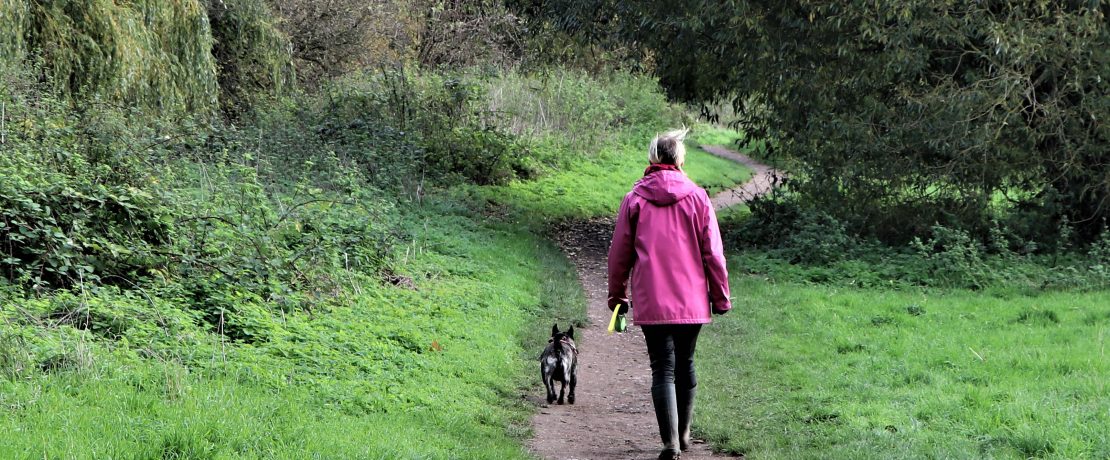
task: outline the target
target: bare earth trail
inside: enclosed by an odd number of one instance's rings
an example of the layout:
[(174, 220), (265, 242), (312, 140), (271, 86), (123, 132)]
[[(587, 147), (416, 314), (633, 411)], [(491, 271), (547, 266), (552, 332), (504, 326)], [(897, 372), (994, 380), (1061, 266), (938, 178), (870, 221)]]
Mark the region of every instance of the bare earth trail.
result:
[[(655, 459), (662, 448), (650, 398), (650, 368), (644, 337), (639, 327), (631, 327), (624, 333), (608, 335), (606, 329), (611, 312), (607, 307), (607, 276), (606, 259), (613, 226), (613, 219), (598, 219), (590, 221), (571, 223), (555, 230), (557, 242), (574, 264), (580, 281), (587, 295), (589, 326), (575, 330), (579, 350), (578, 381), (575, 405), (544, 405), (533, 419), (534, 438), (529, 442), (530, 451), (543, 458), (557, 460)], [(715, 208), (719, 209), (743, 202), (769, 191), (774, 183), (774, 170), (746, 156), (722, 147), (702, 146), (707, 152), (738, 162), (753, 170), (755, 176), (746, 183), (712, 197)], [(682, 453), (682, 460), (732, 458), (711, 451), (705, 443), (695, 440), (692, 450)], [(543, 401), (542, 386), (537, 386), (533, 400)]]

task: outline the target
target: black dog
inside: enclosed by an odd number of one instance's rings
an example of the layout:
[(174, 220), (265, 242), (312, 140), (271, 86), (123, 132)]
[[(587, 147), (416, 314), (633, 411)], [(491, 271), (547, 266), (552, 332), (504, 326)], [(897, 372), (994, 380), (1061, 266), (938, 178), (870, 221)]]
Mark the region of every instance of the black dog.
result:
[(552, 334), (548, 344), (540, 357), (541, 376), (547, 392), (547, 400), (549, 404), (556, 400), (554, 382), (562, 382), (558, 398), (558, 404), (564, 404), (564, 394), (568, 383), (571, 389), (566, 399), (570, 404), (574, 404), (575, 396), (577, 357), (578, 353), (573, 338), (573, 325), (565, 332), (560, 332), (556, 323), (552, 329)]

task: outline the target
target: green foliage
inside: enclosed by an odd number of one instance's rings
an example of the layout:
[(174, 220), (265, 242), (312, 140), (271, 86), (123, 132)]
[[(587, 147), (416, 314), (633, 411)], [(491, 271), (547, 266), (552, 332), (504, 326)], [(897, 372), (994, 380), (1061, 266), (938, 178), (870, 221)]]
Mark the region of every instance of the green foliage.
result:
[(73, 285), (85, 281), (97, 281), (104, 277), (121, 276), (131, 279), (145, 274), (140, 271), (160, 266), (151, 249), (167, 241), (168, 232), (165, 208), (152, 196), (141, 190), (120, 185), (91, 182), (87, 176), (67, 177), (51, 173), (51, 182), (34, 184), (12, 169), (28, 166), (24, 158), (13, 159), (9, 157), (0, 161), (0, 238), (6, 250), (2, 262), (8, 281), (29, 283), (36, 288)]
[(467, 77), (427, 73), (410, 73), (402, 68), (348, 76), (323, 87), (317, 94), (296, 96), (259, 106), (252, 115), (253, 126), (227, 137), (228, 148), (248, 151), (270, 166), (270, 170), (279, 177), (298, 177), (306, 171), (313, 173), (313, 182), (333, 188), (341, 185), (331, 179), (334, 167), (351, 168), (372, 184), (390, 191), (403, 191), (415, 199), (434, 184), (452, 184), (463, 182), (482, 184), (503, 183), (527, 172), (522, 165), (529, 152), (526, 145), (500, 128), (496, 117), (485, 110), (483, 89)]
[(802, 215), (797, 224), (797, 230), (789, 233), (784, 245), (784, 254), (793, 261), (812, 264), (825, 264), (839, 259), (850, 249), (856, 241), (848, 235), (843, 224), (831, 216), (825, 213), (807, 213)]
[(395, 206), (370, 188), (357, 188), (344, 194), (328, 192), (303, 183), (297, 184), (291, 194), (266, 190), (253, 166), (231, 164), (226, 167), (209, 171), (204, 183), (198, 183), (195, 195), (181, 197), (181, 213), (175, 224), (175, 243), (167, 253), (175, 261), (168, 275), (181, 280), (174, 293), (190, 300), (189, 308), (198, 311), (212, 330), (217, 330), (232, 339), (252, 342), (269, 339), (269, 326), (241, 322), (293, 310), (307, 311), (334, 299), (357, 274), (373, 277), (386, 270), (395, 247), (406, 235), (397, 227)]
[[(485, 81), (489, 110), (504, 117), (509, 131), (515, 135), (539, 139), (555, 144), (548, 150), (570, 150), (577, 153), (614, 141), (613, 135), (627, 128), (645, 137), (654, 130), (663, 130), (680, 124), (683, 113), (678, 107), (668, 104), (654, 79), (646, 77), (613, 72), (595, 76), (583, 72), (554, 68), (535, 74), (507, 73)], [(541, 158), (564, 166), (559, 158)]]
[(968, 239), (966, 233), (940, 227), (937, 234), (902, 248), (893, 248), (879, 243), (851, 239), (844, 252), (823, 261), (802, 255), (802, 249), (794, 246), (752, 249), (733, 255), (745, 272), (779, 282), (820, 283), (849, 287), (909, 289), (925, 287), (979, 289), (994, 293), (1036, 293), (1046, 291), (1100, 291), (1110, 286), (1110, 277), (1103, 264), (1083, 253), (1070, 253), (1051, 255), (985, 254), (980, 244)]
[(1094, 239), (1110, 209), (1110, 186), (1104, 154), (1110, 142), (1110, 132), (1100, 120), (1110, 117), (1104, 76), (1110, 63), (1110, 5), (1105, 2), (976, 2), (883, 1), (847, 4), (820, 0), (671, 3), (666, 2), (548, 1), (527, 10), (536, 21), (599, 40), (602, 45), (637, 47), (672, 97), (709, 102), (729, 97), (744, 131), (793, 163), (794, 188), (807, 200), (848, 225), (849, 230), (901, 244), (925, 233), (935, 223), (984, 235), (1003, 195), (1002, 207), (1020, 213), (1025, 239), (1053, 240), (1052, 230), (1063, 215), (1078, 224), (1076, 237), (1083, 242)]
[(14, 121), (4, 135), (5, 141), (0, 161), (0, 279), (39, 290), (54, 287), (64, 287), (86, 282), (127, 283), (147, 276), (165, 264), (158, 252), (171, 238), (171, 208), (146, 171), (143, 144), (151, 143), (149, 126), (134, 121), (141, 113), (130, 115), (100, 103), (90, 104), (81, 112), (69, 111), (63, 102), (42, 93), (11, 92), (0, 89), (0, 104), (4, 105), (7, 118)]
[(776, 249), (784, 257), (793, 263), (816, 264), (827, 264), (841, 259), (858, 246), (860, 241), (857, 236), (849, 234), (845, 224), (823, 210), (814, 210), (803, 206), (798, 195), (787, 191), (777, 190), (771, 194), (756, 198), (746, 203), (751, 213), (738, 224), (730, 219), (725, 222), (727, 227), (739, 227), (733, 232), (728, 232), (739, 245), (753, 245)]
[(695, 433), (721, 449), (754, 458), (1100, 458), (1110, 452), (1105, 432), (1110, 423), (1110, 401), (1104, 395), (1104, 382), (1110, 375), (1110, 366), (1101, 351), (1110, 321), (1110, 298), (1105, 290), (1085, 293), (1068, 292), (1002, 293), (992, 295), (965, 290), (891, 289), (812, 285), (780, 280), (774, 283), (740, 274), (748, 262), (732, 258), (732, 291), (742, 293), (735, 313), (724, 316), (702, 331), (698, 353), (699, 395)]
[(826, 282), (866, 287), (883, 286), (907, 287), (912, 286), (950, 287), (1028, 292), (1050, 289), (1099, 290), (1110, 286), (1110, 277), (1101, 258), (1103, 243), (1094, 243), (1086, 247), (1072, 247), (1066, 229), (1054, 231), (1066, 242), (1048, 242), (1056, 248), (1046, 254), (1040, 252), (1036, 243), (1024, 239), (997, 221), (991, 223), (986, 238), (977, 237), (966, 230), (935, 224), (905, 245), (892, 245), (849, 232), (845, 224), (823, 210), (807, 207), (800, 194), (792, 192), (789, 181), (786, 188), (748, 202), (746, 212), (722, 213), (722, 225), (727, 245), (733, 247), (757, 248), (741, 254), (747, 270), (783, 281)]
[[(599, 150), (561, 152), (567, 165), (531, 181), (517, 181), (504, 186), (483, 188), (478, 192), (490, 201), (509, 205), (516, 210), (522, 210), (528, 220), (586, 219), (600, 217), (614, 217), (622, 199), (641, 176), (647, 164), (647, 143), (651, 138), (637, 133), (624, 135), (619, 141)], [(751, 171), (731, 161), (712, 155), (689, 145), (685, 170), (688, 176), (712, 195), (743, 182), (751, 177)]]
[(211, 52), (217, 64), (217, 74), (221, 107), (227, 115), (237, 116), (261, 98), (277, 96), (290, 92), (295, 83), (290, 41), (277, 27), (278, 18), (274, 16), (266, 0), (201, 0), (211, 23)]
[(24, 57), (26, 52), (26, 44), (22, 31), (26, 30), (30, 14), (30, 2), (23, 2), (7, 1), (0, 5), (0, 22), (7, 25), (0, 33), (0, 65), (13, 63)]
[(203, 111), (214, 106), (217, 97), (216, 64), (212, 54), (213, 41), (206, 12), (197, 0), (188, 0), (169, 3), (145, 0), (122, 2), (99, 0), (84, 0), (61, 3), (27, 0), (12, 0), (0, 5), (0, 20), (5, 24), (0, 59), (12, 65), (41, 60), (42, 71), (55, 90), (79, 98), (98, 96), (126, 105), (176, 113)]
[(982, 254), (984, 250), (981, 244), (973, 239), (966, 231), (951, 229), (938, 225), (933, 227), (931, 236), (926, 242), (916, 238), (911, 242), (911, 246), (925, 263), (925, 271), (928, 276), (946, 284), (964, 286), (980, 287), (987, 274)]
[(89, 0), (62, 3), (27, 0), (16, 0), (0, 5), (0, 19), (7, 27), (0, 34), (0, 60), (10, 66), (38, 63), (44, 80), (49, 81), (53, 90), (74, 100), (102, 99), (157, 112), (176, 114), (203, 114), (220, 105), (227, 114), (237, 115), (261, 96), (287, 93), (294, 85), (289, 42), (276, 28), (276, 20), (264, 0), (188, 0), (168, 3), (148, 0), (121, 2)]

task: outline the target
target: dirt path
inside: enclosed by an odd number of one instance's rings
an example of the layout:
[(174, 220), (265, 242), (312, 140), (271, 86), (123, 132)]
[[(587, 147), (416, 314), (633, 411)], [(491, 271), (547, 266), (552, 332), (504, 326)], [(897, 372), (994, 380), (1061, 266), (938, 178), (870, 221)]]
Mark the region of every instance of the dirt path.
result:
[(716, 210), (745, 202), (757, 196), (767, 193), (774, 187), (776, 178), (782, 175), (767, 165), (762, 164), (747, 156), (721, 146), (700, 146), (703, 150), (717, 156), (740, 163), (753, 171), (753, 177), (747, 182), (736, 188), (722, 192), (711, 198)]
[[(576, 405), (544, 405), (533, 419), (534, 437), (529, 443), (530, 450), (544, 459), (563, 460), (655, 459), (662, 447), (650, 399), (650, 368), (644, 338), (639, 327), (631, 327), (625, 333), (608, 335), (605, 329), (608, 323), (606, 257), (614, 223), (610, 218), (568, 224), (555, 230), (557, 242), (574, 264), (587, 296), (589, 325), (575, 332), (580, 351)], [(711, 199), (717, 209), (739, 203), (770, 190), (773, 183), (772, 170), (746, 156), (722, 147), (704, 146), (705, 151), (739, 162), (756, 172), (749, 182), (715, 196)], [(703, 442), (695, 441), (694, 448), (682, 455), (683, 460), (729, 458), (712, 452)], [(543, 402), (543, 387), (538, 385), (532, 400)]]

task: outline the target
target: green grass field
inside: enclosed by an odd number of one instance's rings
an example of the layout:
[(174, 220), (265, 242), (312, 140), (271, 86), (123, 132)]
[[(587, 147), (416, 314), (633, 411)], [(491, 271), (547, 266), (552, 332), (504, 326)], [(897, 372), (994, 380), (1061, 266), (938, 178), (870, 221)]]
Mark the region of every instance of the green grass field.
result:
[[(355, 280), (364, 288), (342, 293), (343, 303), (305, 312), (288, 312), (273, 321), (259, 312), (257, 327), (268, 327), (271, 340), (249, 344), (229, 342), (202, 328), (170, 297), (145, 298), (106, 291), (87, 292), (85, 297), (8, 298), (0, 309), (0, 404), (1, 458), (490, 458), (527, 458), (522, 445), (531, 408), (520, 399), (520, 388), (534, 386), (534, 352), (545, 340), (551, 321), (582, 322), (584, 299), (571, 267), (558, 250), (525, 227), (483, 217), (482, 212), (447, 202), (430, 204), (425, 215), (409, 217), (415, 238), (396, 266), (414, 281), (415, 289), (385, 285), (374, 279)], [(120, 321), (110, 332), (64, 325), (48, 326), (67, 305), (79, 305), (76, 314)]]
[(706, 124), (696, 124), (691, 131), (690, 140), (694, 143), (700, 145), (715, 145), (724, 146), (730, 148), (736, 148), (736, 142), (743, 137), (740, 132), (730, 128), (717, 126)]
[[(0, 458), (529, 458), (523, 446), (532, 409), (519, 395), (536, 385), (534, 354), (546, 340), (551, 322), (583, 324), (585, 300), (571, 264), (542, 234), (549, 221), (610, 216), (645, 167), (644, 138), (612, 146), (531, 181), (496, 187), (460, 187), (398, 217), (409, 238), (394, 256), (391, 271), (412, 281), (412, 287), (393, 286), (373, 276), (351, 272), (333, 299), (311, 309), (284, 311), (249, 295), (237, 300), (228, 321), (242, 332), (268, 338), (254, 342), (232, 341), (205, 325), (174, 289), (126, 290), (100, 287), (36, 297), (0, 287), (0, 428)], [(888, 285), (883, 277), (916, 269), (911, 256), (887, 262), (884, 272), (854, 259), (827, 266), (791, 266), (769, 253), (732, 253), (734, 311), (705, 329), (698, 353), (701, 390), (695, 430), (719, 449), (762, 458), (1110, 458), (1110, 367), (1105, 344), (1110, 324), (1110, 290), (1048, 291), (1032, 286), (971, 290), (924, 288), (907, 281)], [(698, 143), (725, 144), (734, 134), (725, 130), (705, 130), (690, 140), (686, 172), (712, 194), (750, 178), (749, 170), (694, 148)], [(827, 272), (848, 269), (870, 277), (865, 285)], [(723, 221), (734, 223), (748, 214), (743, 206), (721, 213)]]
[(1110, 458), (1110, 360), (1106, 352), (1110, 329), (1110, 292), (1073, 293), (1069, 292), (993, 296), (966, 290), (884, 290), (779, 282), (761, 276), (736, 275), (744, 270), (733, 266), (734, 311), (705, 330), (698, 351), (702, 392), (695, 430), (722, 449), (753, 458)]
[[(612, 214), (645, 165), (644, 138), (636, 142), (618, 143), (538, 180), (501, 187), (460, 187), (427, 195), (422, 206), (403, 202), (404, 211), (384, 206), (380, 215), (333, 214), (324, 202), (298, 208), (296, 231), (303, 225), (335, 225), (370, 217), (374, 227), (357, 227), (360, 232), (399, 232), (386, 274), (348, 269), (310, 275), (333, 280), (327, 291), (286, 292), (281, 285), (270, 287), (279, 297), (262, 298), (248, 288), (222, 285), (220, 271), (187, 279), (210, 289), (183, 286), (181, 279), (154, 279), (126, 288), (93, 284), (37, 295), (0, 284), (0, 431), (0, 458), (528, 458), (523, 445), (533, 407), (519, 396), (537, 385), (535, 355), (545, 342), (552, 323), (583, 325), (585, 299), (572, 266), (543, 233), (551, 217), (581, 218)], [(187, 168), (173, 183), (182, 197), (196, 200), (194, 213), (208, 214), (243, 205), (264, 214), (274, 202), (259, 198), (257, 186), (214, 174), (197, 181)], [(690, 151), (687, 172), (712, 192), (748, 179), (749, 171), (701, 151)], [(251, 226), (244, 221), (220, 242), (232, 242)], [(283, 301), (282, 294), (306, 300), (303, 304)], [(395, 285), (382, 278), (386, 275), (406, 280)], [(374, 246), (373, 238), (358, 238), (359, 244)], [(359, 246), (355, 249), (369, 254), (376, 248)], [(282, 235), (262, 232), (258, 239)], [(219, 311), (218, 321), (204, 316)]]
[[(635, 138), (596, 153), (596, 157), (586, 157), (566, 168), (544, 176), (537, 180), (516, 182), (506, 186), (485, 188), (480, 192), (491, 200), (509, 205), (533, 218), (554, 219), (565, 219), (615, 215), (622, 198), (642, 175), (647, 165), (647, 142), (651, 138)], [(698, 148), (696, 143), (691, 141), (687, 143), (687, 157), (684, 169), (689, 177), (711, 195), (748, 180), (751, 176), (750, 170), (731, 161), (710, 154)]]

